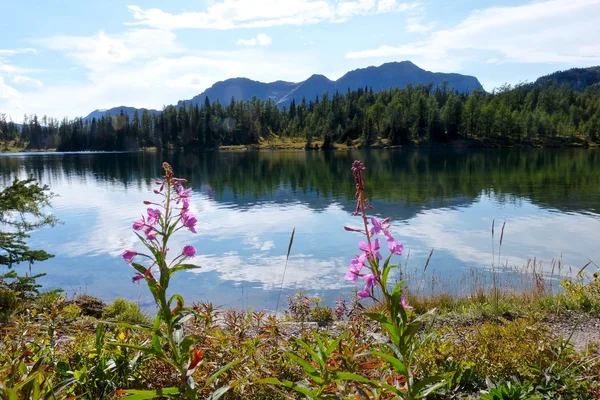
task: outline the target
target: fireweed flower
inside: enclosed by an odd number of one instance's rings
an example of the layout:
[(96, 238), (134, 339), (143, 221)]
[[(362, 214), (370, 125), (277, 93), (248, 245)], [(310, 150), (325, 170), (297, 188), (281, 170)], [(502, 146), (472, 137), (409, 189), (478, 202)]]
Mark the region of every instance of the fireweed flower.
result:
[(142, 274), (138, 272), (132, 278), (132, 283), (138, 283), (139, 286), (139, 281), (145, 278), (146, 277)]
[(147, 211), (148, 215), (147, 224), (151, 226), (153, 226), (157, 224), (161, 215), (161, 214), (160, 210), (156, 209), (148, 208)]
[[(191, 189), (185, 189), (181, 186), (177, 186), (177, 195), (175, 198), (176, 203), (178, 204), (182, 201), (189, 199), (190, 195)], [(183, 207), (186, 208), (188, 207)]]
[(187, 257), (194, 257), (196, 253), (196, 250), (193, 246), (189, 245), (188, 245), (183, 248), (182, 255), (186, 256)]
[(138, 221), (134, 222), (133, 227), (134, 230), (138, 231), (144, 228), (146, 224), (145, 223), (145, 219), (142, 215), (142, 217), (141, 221)]
[(373, 227), (370, 232), (371, 236), (378, 235), (382, 233), (387, 233), (390, 227), (390, 225), (386, 222), (390, 220), (388, 219), (390, 218), (383, 220), (385, 221), (380, 221), (375, 217), (371, 217), (371, 220)]
[[(373, 288), (379, 284), (386, 284), (381, 281), (382, 268), (388, 268), (389, 257), (382, 267), (379, 262), (383, 259), (380, 253), (380, 238), (376, 238), (377, 235), (384, 235), (391, 255), (402, 255), (403, 251), (403, 245), (399, 243), (391, 236), (389, 218), (381, 220), (375, 217), (368, 218), (366, 214), (366, 208), (372, 208), (364, 196), (365, 184), (363, 173), (366, 169), (360, 160), (355, 160), (352, 165), (352, 173), (354, 177), (356, 188), (356, 192), (355, 196), (357, 201), (355, 215), (361, 215), (364, 223), (364, 230), (350, 227), (343, 227), (347, 231), (358, 232), (366, 236), (367, 241), (361, 241), (357, 244), (363, 253), (359, 256), (355, 257), (350, 263), (348, 272), (345, 277), (348, 280), (356, 282), (359, 276), (363, 278), (365, 285), (363, 289), (356, 293), (361, 298), (369, 298), (373, 297)], [(363, 268), (367, 268), (367, 272), (363, 273)], [(369, 220), (371, 227), (369, 230)]]
[(190, 211), (186, 211), (182, 213), (182, 217), (181, 219), (184, 227), (188, 228), (191, 232), (196, 233), (195, 226), (197, 222), (197, 220)]
[(387, 239), (387, 244), (389, 249), (392, 254), (400, 256), (403, 252), (403, 244), (398, 243), (391, 235), (388, 235), (386, 239)]
[(138, 253), (134, 251), (130, 250), (126, 250), (122, 255), (122, 257), (126, 262), (130, 264), (133, 262), (133, 258), (138, 255)]
[(379, 239), (375, 239), (371, 244), (364, 242), (363, 241), (359, 242), (359, 248), (364, 252), (367, 257), (374, 260), (376, 258), (380, 260), (382, 259), (382, 257), (378, 250), (380, 249), (380, 243)]
[(408, 309), (413, 309), (413, 307), (409, 305), (407, 300), (405, 296), (403, 295), (401, 298), (401, 304), (403, 308)]

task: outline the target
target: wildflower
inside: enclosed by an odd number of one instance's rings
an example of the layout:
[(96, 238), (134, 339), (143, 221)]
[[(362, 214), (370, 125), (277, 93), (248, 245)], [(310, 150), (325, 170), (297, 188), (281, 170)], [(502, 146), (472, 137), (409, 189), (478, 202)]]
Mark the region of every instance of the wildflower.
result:
[(365, 264), (367, 258), (365, 254), (364, 253), (358, 256), (357, 256), (352, 260), (350, 264), (349, 269), (350, 270), (346, 276), (346, 280), (351, 280), (355, 282), (360, 274), (361, 271)]
[(133, 262), (133, 258), (138, 255), (138, 253), (134, 251), (130, 250), (126, 250), (122, 255), (122, 257), (126, 262), (130, 264)]
[(177, 195), (175, 199), (176, 203), (178, 204), (182, 201), (189, 200), (190, 196), (191, 188), (189, 189), (185, 189), (181, 186), (178, 186), (176, 190), (177, 190)]
[(189, 245), (188, 245), (183, 248), (182, 255), (186, 256), (187, 257), (194, 257), (196, 253), (196, 250), (193, 246)]
[(138, 272), (137, 274), (132, 277), (132, 283), (138, 283), (139, 286), (139, 281), (145, 278), (146, 277), (142, 274)]
[(155, 230), (153, 227), (148, 225), (144, 230), (145, 235), (148, 240), (154, 240), (156, 239)]
[(190, 230), (191, 232), (196, 233), (195, 226), (197, 222), (197, 219), (188, 211), (186, 211), (182, 213), (182, 220), (183, 226), (184, 226)]
[(371, 244), (364, 242), (363, 241), (359, 242), (359, 248), (365, 253), (367, 257), (373, 260), (376, 258), (380, 260), (382, 259), (382, 257), (379, 252), (380, 247), (380, 243), (379, 239), (375, 239)]
[(380, 221), (375, 217), (371, 217), (371, 220), (373, 227), (371, 230), (371, 235), (377, 235), (382, 233), (387, 233), (389, 229), (390, 225), (388, 224), (389, 218), (385, 219), (384, 221)]
[(387, 235), (387, 244), (390, 251), (392, 253), (399, 256), (402, 255), (403, 251), (403, 244), (398, 243), (391, 235)]
[(404, 309), (413, 309), (413, 307), (409, 305), (407, 300), (405, 296), (403, 295), (401, 298), (401, 304)]
[(142, 215), (142, 219), (143, 220), (134, 222), (133, 227), (134, 230), (138, 231), (142, 229), (146, 224), (145, 223), (145, 219)]
[(161, 214), (160, 210), (156, 209), (149, 208), (147, 209), (148, 217), (147, 224), (152, 226), (156, 224), (160, 218)]

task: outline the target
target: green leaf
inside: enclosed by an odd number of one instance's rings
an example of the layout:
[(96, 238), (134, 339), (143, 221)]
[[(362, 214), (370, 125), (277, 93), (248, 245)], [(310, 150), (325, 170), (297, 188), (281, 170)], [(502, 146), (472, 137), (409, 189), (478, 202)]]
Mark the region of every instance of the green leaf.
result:
[(373, 386), (377, 386), (377, 382), (371, 380), (360, 375), (352, 373), (344, 372), (338, 372), (332, 375), (335, 380), (344, 380), (363, 383), (368, 384)]
[(323, 361), (315, 351), (305, 342), (300, 339), (296, 339), (296, 342), (304, 348), (309, 354), (315, 362), (319, 364), (322, 370), (325, 370), (325, 364)]
[(311, 365), (305, 360), (294, 353), (290, 352), (286, 352), (285, 354), (296, 363), (303, 367), (305, 370), (317, 384), (322, 384), (323, 380), (320, 376), (319, 371)]
[(287, 380), (281, 381), (276, 378), (268, 378), (257, 381), (257, 383), (264, 384), (268, 384), (284, 386), (297, 392), (305, 395), (310, 399), (315, 399), (317, 398), (315, 393), (305, 386), (292, 382)]
[(374, 320), (383, 324), (390, 324), (390, 322), (391, 322), (387, 316), (382, 313), (375, 313), (369, 312), (364, 314), (366, 315), (366, 316)]
[(392, 295), (395, 296), (402, 293), (402, 289), (406, 281), (407, 280), (400, 280), (395, 286), (392, 292)]
[(448, 376), (444, 375), (440, 375), (438, 376), (430, 376), (421, 380), (417, 382), (413, 385), (412, 390), (414, 398), (425, 398), (432, 393), (441, 387), (445, 385)]
[(145, 275), (147, 270), (147, 268), (142, 265), (138, 263), (132, 262), (131, 264), (136, 270), (138, 272)]
[(103, 321), (103, 323), (122, 327), (135, 330), (138, 330), (150, 333), (153, 331), (150, 327), (133, 324), (125, 322), (115, 321)]
[(313, 337), (314, 337), (318, 347), (320, 359), (323, 361), (327, 361), (327, 356), (326, 349), (320, 335), (315, 331), (313, 331)]
[(171, 276), (175, 273), (178, 272), (188, 270), (194, 270), (199, 269), (202, 267), (191, 264), (180, 264), (172, 268), (170, 268), (169, 272)]
[(337, 339), (330, 343), (326, 350), (327, 357), (331, 357), (330, 356), (332, 353), (338, 346), (341, 340), (345, 338), (346, 334), (347, 333), (344, 333), (337, 338)]
[(230, 388), (231, 387), (227, 385), (225, 386), (224, 386), (215, 390), (207, 399), (208, 400), (217, 400), (225, 394)]
[(239, 360), (235, 360), (226, 365), (210, 376), (206, 381), (203, 387), (203, 389), (208, 387), (216, 379), (225, 372), (235, 366), (239, 364), (244, 360), (240, 359)]
[(395, 357), (391, 355), (378, 351), (371, 351), (370, 353), (377, 356), (382, 358), (391, 364), (394, 369), (395, 370), (405, 375), (406, 377), (407, 373), (406, 367), (402, 362), (402, 361)]
[(152, 347), (155, 353), (158, 354), (162, 354), (162, 347), (160, 341), (160, 337), (155, 332), (152, 336)]
[(132, 400), (138, 400), (153, 399), (159, 397), (177, 394), (181, 394), (180, 389), (176, 387), (172, 387), (168, 388), (164, 388), (155, 390), (123, 390), (119, 392), (129, 394), (131, 395), (126, 397), (123, 399)]

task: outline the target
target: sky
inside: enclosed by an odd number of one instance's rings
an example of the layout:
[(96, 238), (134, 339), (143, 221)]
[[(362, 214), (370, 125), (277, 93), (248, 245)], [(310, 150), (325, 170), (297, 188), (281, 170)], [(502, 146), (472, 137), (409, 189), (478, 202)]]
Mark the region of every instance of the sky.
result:
[(0, 0), (0, 111), (17, 123), (27, 114), (49, 115), (56, 118), (85, 116), (94, 110), (125, 105), (158, 109), (183, 99), (190, 99), (218, 81), (236, 77), (244, 77), (265, 82), (278, 80), (301, 81), (317, 73), (336, 80), (348, 71), (392, 61), (409, 60), (428, 71), (453, 72), (476, 76), (488, 91), (507, 83), (531, 82), (538, 77), (558, 70), (600, 65), (600, 0), (202, 0), (151, 1), (127, 0), (84, 1), (78, 0)]

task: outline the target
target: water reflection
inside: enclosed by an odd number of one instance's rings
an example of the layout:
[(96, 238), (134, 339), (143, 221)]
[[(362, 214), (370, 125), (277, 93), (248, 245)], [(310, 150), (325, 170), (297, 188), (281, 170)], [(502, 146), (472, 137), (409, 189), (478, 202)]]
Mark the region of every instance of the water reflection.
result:
[[(495, 263), (522, 265), (535, 256), (547, 262), (561, 257), (565, 264), (580, 266), (595, 256), (600, 226), (600, 152), (591, 150), (518, 150), (472, 151), (376, 151), (359, 153), (335, 152), (259, 152), (183, 154), (50, 154), (0, 157), (0, 183), (7, 184), (13, 176), (32, 174), (58, 194), (53, 210), (64, 224), (51, 229), (42, 229), (32, 235), (33, 244), (55, 253), (56, 258), (34, 266), (35, 270), (49, 272), (44, 285), (84, 291), (110, 300), (118, 295), (150, 304), (147, 289), (131, 284), (132, 271), (118, 258), (124, 248), (140, 249), (129, 227), (144, 208), (141, 201), (151, 198), (151, 184), (161, 173), (162, 160), (170, 161), (178, 175), (186, 177), (194, 191), (194, 211), (201, 217), (197, 235), (180, 234), (171, 245), (175, 252), (186, 244), (195, 244), (201, 254), (195, 262), (203, 267), (198, 273), (186, 273), (174, 281), (174, 289), (195, 300), (206, 299), (225, 305), (252, 305), (256, 308), (274, 308), (290, 234), (295, 226), (296, 236), (284, 283), (284, 294), (303, 289), (331, 300), (354, 289), (343, 277), (348, 261), (355, 251), (357, 237), (343, 230), (341, 226), (360, 223), (351, 214), (354, 208), (354, 188), (349, 169), (352, 159), (361, 158), (367, 166), (367, 183), (376, 214), (393, 217), (393, 229), (406, 245), (409, 268), (422, 269), (431, 248), (436, 249), (429, 268), (439, 281), (453, 282), (453, 290), (462, 290), (460, 277), (473, 268), (482, 268)], [(500, 261), (492, 256), (491, 221), (507, 221)]]

